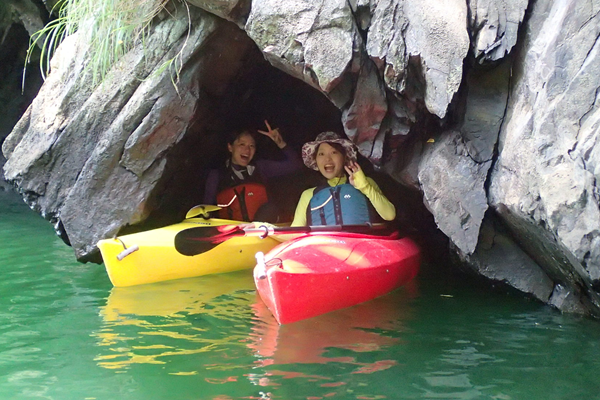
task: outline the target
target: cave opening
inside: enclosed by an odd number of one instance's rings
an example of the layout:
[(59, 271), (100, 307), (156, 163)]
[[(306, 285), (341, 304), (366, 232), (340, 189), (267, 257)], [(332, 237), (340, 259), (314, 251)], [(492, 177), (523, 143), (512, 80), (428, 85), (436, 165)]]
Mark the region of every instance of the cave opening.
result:
[[(265, 119), (274, 128), (278, 128), (288, 145), (300, 154), (302, 145), (324, 131), (333, 131), (345, 137), (341, 111), (322, 93), (305, 82), (278, 69), (270, 64), (246, 33), (231, 23), (225, 23), (197, 54), (198, 62), (204, 64), (198, 77), (199, 92), (194, 120), (183, 138), (168, 154), (166, 170), (149, 201), (152, 211), (146, 222), (135, 230), (157, 227), (181, 221), (191, 207), (203, 203), (204, 187), (209, 171), (224, 164), (228, 156), (227, 141), (232, 132), (247, 130), (266, 130)], [(438, 233), (432, 215), (425, 209), (420, 192), (402, 185), (387, 174), (378, 170), (365, 158), (359, 155), (359, 162), (367, 174), (376, 181), (386, 196), (396, 205), (398, 226), (423, 239), (422, 244), (435, 238), (437, 248), (447, 248), (446, 239)], [(283, 211), (285, 220), (291, 220), (302, 191), (320, 184), (321, 173), (303, 167), (298, 173), (272, 180), (269, 186), (269, 196)], [(268, 137), (258, 134), (256, 158), (280, 158), (283, 154)]]
[[(194, 120), (182, 140), (169, 152), (166, 172), (151, 199), (153, 211), (146, 225), (157, 226), (181, 220), (189, 208), (202, 203), (206, 178), (210, 170), (222, 166), (228, 157), (227, 141), (232, 133), (247, 130), (266, 130), (265, 120), (274, 128), (278, 128), (287, 144), (299, 155), (303, 144), (315, 138), (319, 132), (333, 131), (343, 136), (344, 132), (341, 120), (341, 112), (325, 95), (306, 83), (274, 67), (266, 61), (254, 42), (241, 30), (231, 23), (226, 23), (197, 54), (198, 62), (203, 63), (202, 74), (198, 78), (199, 93)], [(293, 175), (274, 179), (268, 186), (269, 194), (282, 210), (285, 217), (290, 220), (302, 190), (315, 185), (320, 176), (317, 172), (304, 168)], [(255, 160), (260, 158), (275, 159), (282, 157), (281, 151), (268, 137), (258, 134)]]

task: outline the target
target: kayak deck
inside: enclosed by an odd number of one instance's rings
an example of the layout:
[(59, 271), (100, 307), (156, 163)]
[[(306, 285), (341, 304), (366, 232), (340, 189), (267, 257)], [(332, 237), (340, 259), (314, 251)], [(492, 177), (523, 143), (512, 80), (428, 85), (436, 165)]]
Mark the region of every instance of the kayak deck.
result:
[(130, 286), (191, 277), (220, 273), (252, 268), (255, 264), (254, 255), (258, 251), (266, 252), (276, 246), (279, 242), (271, 238), (262, 239), (258, 237), (237, 237), (220, 244), (209, 251), (193, 256), (185, 256), (176, 251), (174, 244), (175, 235), (182, 230), (202, 226), (238, 225), (239, 221), (216, 219), (190, 218), (180, 223), (148, 231), (101, 240), (98, 243), (108, 275), (113, 285), (117, 287)]
[(361, 303), (383, 295), (407, 283), (418, 273), (420, 261), (420, 252), (415, 243), (408, 238), (393, 239), (374, 236), (352, 237), (321, 235), (307, 235), (282, 244), (272, 250), (265, 256), (264, 263), (259, 261), (254, 270), (254, 279), (260, 296), (280, 324), (290, 323)]

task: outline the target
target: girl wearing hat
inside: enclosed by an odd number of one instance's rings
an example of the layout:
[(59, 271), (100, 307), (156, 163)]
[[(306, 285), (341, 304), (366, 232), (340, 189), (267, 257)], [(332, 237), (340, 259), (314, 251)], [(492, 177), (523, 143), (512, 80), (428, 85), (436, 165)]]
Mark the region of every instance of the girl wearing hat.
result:
[(306, 166), (320, 172), (327, 181), (322, 185), (305, 190), (302, 194), (296, 209), (292, 226), (317, 225), (348, 225), (363, 224), (374, 221), (378, 216), (385, 220), (390, 221), (394, 219), (396, 214), (394, 205), (388, 200), (374, 181), (366, 176), (357, 162), (357, 155), (355, 146), (350, 140), (340, 138), (335, 132), (323, 132), (318, 135), (316, 140), (305, 144), (302, 149), (302, 157)]

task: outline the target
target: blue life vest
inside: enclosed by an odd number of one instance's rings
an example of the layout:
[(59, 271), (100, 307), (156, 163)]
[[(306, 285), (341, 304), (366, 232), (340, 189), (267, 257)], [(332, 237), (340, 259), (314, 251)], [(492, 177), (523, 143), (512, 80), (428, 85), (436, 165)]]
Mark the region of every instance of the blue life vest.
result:
[(347, 183), (333, 187), (328, 185), (315, 188), (307, 210), (307, 220), (309, 225), (358, 225), (373, 222), (373, 208), (368, 198), (352, 185)]

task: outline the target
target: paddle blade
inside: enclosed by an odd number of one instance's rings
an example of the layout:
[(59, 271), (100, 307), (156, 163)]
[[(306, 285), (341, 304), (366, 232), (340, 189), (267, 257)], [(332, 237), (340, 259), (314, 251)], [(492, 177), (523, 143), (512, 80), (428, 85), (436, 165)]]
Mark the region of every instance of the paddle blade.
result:
[(185, 219), (186, 218), (187, 219), (195, 217), (199, 215), (203, 216), (205, 218), (209, 218), (209, 213), (216, 211), (218, 211), (222, 209), (222, 207), (214, 205), (197, 205), (193, 207), (187, 212)]
[(234, 237), (246, 235), (244, 230), (237, 225), (221, 225), (223, 226), (201, 227), (196, 227), (184, 230), (176, 234), (174, 241), (175, 247), (180, 254), (188, 256), (192, 256), (203, 253), (212, 249), (218, 245)]

